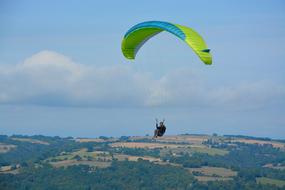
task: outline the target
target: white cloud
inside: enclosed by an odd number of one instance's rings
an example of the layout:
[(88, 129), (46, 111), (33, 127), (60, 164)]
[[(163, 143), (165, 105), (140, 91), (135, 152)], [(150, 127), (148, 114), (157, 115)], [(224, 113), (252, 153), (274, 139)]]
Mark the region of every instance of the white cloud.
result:
[(201, 80), (202, 77), (188, 70), (176, 70), (156, 80), (146, 73), (135, 72), (130, 66), (124, 65), (120, 65), (105, 67), (97, 67), (93, 65), (86, 65), (75, 63), (68, 57), (52, 51), (42, 51), (32, 56), (19, 64), (10, 66), (4, 65), (0, 66), (0, 103), (5, 104), (34, 104), (55, 105), (78, 106), (181, 106), (207, 106), (254, 107), (262, 106), (276, 102), (280, 102), (284, 103), (285, 89), (284, 85), (277, 84), (269, 81), (257, 81), (227, 86), (211, 86), (207, 84), (207, 80)]
[(213, 92), (211, 98), (210, 98), (214, 105), (218, 105), (233, 106), (239, 108), (247, 107), (248, 108), (256, 108), (261, 107), (265, 105), (275, 105), (279, 103), (285, 103), (284, 99), (285, 95), (285, 86), (283, 85), (277, 84), (267, 80), (261, 80), (263, 81), (248, 82), (244, 82), (237, 85), (233, 87), (221, 87), (214, 91)]
[(121, 66), (107, 67), (101, 67), (99, 68), (75, 63), (66, 56), (50, 51), (42, 51), (25, 60), (24, 62), (10, 67), (4, 66), (0, 67), (0, 78), (1, 82), (0, 87), (0, 102), (5, 103), (29, 103), (54, 105), (77, 105), (81, 106), (95, 105), (99, 105), (103, 106), (108, 105), (133, 105), (142, 103), (144, 93), (139, 85), (141, 76), (137, 73), (133, 73), (129, 68)]

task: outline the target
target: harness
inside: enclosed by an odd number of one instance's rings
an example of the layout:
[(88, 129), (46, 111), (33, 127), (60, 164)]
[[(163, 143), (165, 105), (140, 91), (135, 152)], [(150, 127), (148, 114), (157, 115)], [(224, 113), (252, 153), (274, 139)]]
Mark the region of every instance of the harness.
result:
[(166, 130), (166, 127), (164, 125), (158, 129), (158, 133), (157, 136), (163, 136)]

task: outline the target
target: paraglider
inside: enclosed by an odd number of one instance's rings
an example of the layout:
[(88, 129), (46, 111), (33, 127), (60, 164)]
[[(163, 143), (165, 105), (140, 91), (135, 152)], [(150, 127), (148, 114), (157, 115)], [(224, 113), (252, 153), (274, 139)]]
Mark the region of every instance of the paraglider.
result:
[(197, 32), (190, 28), (182, 25), (174, 24), (168, 22), (158, 21), (146, 21), (148, 22), (143, 22), (136, 25), (129, 29), (124, 36), (121, 47), (123, 55), (128, 59), (135, 59), (136, 55), (139, 50), (149, 39), (163, 31), (166, 31), (176, 36), (182, 40), (191, 47), (201, 60), (203, 62), (208, 65), (212, 65), (212, 57), (208, 48), (205, 42), (201, 36)]
[(162, 137), (164, 134), (166, 130), (166, 126), (164, 125), (165, 119), (162, 120), (164, 121), (159, 122), (159, 125), (158, 123), (158, 119), (156, 119), (156, 128), (154, 132), (154, 137), (152, 138)]
[[(191, 28), (184, 26), (168, 22), (160, 21), (146, 21), (148, 22), (143, 22), (136, 25), (130, 28), (126, 33), (122, 41), (121, 48), (123, 55), (128, 59), (135, 59), (136, 55), (142, 46), (151, 38), (161, 32), (165, 31), (170, 33), (176, 36), (183, 41), (192, 48), (192, 49), (204, 64), (208, 65), (212, 65), (212, 55), (210, 54), (210, 50), (207, 46), (201, 35)], [(164, 120), (158, 123), (158, 121), (156, 118), (156, 127), (153, 138), (162, 137), (167, 129), (164, 124)]]

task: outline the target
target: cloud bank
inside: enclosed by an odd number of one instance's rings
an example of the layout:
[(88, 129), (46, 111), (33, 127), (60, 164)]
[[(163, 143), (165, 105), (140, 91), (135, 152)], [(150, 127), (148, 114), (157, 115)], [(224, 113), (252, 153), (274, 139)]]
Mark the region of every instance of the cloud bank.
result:
[(179, 69), (166, 74), (159, 79), (154, 79), (150, 74), (137, 72), (128, 65), (119, 65), (104, 67), (98, 67), (94, 65), (85, 65), (76, 63), (68, 57), (53, 51), (42, 51), (28, 58), (21, 63), (14, 65), (0, 65), (0, 104), (30, 104), (54, 106), (61, 106), (126, 107), (131, 107), (136, 106), (140, 107), (163, 106), (200, 107), (204, 106), (221, 107), (252, 108), (275, 104), (284, 104), (285, 90), (285, 86), (268, 80), (258, 81), (250, 81), (228, 86), (210, 86), (207, 81), (192, 71)]

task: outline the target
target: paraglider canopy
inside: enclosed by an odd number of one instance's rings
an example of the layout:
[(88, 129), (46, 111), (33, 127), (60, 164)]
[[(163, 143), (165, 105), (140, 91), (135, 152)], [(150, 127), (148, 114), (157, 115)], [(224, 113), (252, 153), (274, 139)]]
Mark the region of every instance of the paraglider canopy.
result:
[(174, 24), (168, 22), (158, 21), (149, 21), (147, 22), (139, 23), (128, 30), (123, 39), (122, 44), (122, 51), (124, 55), (127, 59), (135, 59), (136, 54), (146, 41), (152, 37), (163, 31), (166, 31), (176, 36), (188, 44), (194, 51), (204, 63), (209, 65), (212, 64), (212, 57), (208, 48), (205, 42), (201, 36), (197, 32), (192, 29), (182, 25)]

